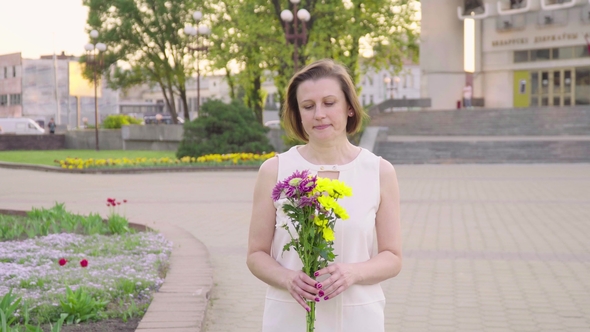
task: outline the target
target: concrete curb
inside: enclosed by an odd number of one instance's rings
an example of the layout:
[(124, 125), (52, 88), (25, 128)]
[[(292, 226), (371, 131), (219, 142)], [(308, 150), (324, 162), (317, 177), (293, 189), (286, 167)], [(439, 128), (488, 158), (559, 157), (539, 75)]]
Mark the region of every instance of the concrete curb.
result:
[[(167, 224), (160, 224), (153, 228), (143, 224), (129, 223), (132, 228), (139, 230), (146, 230), (153, 229), (162, 233), (167, 240), (174, 242), (169, 262), (169, 269), (163, 284), (154, 296), (147, 311), (135, 331), (142, 332), (199, 332), (203, 330), (211, 290), (213, 286), (213, 271), (209, 257), (209, 253), (205, 245), (191, 234), (182, 228)], [(26, 211), (0, 209), (0, 213), (13, 215), (26, 216)]]
[(211, 290), (213, 286), (213, 269), (210, 262), (209, 253), (205, 245), (188, 232), (179, 227), (166, 224), (154, 227), (173, 243), (173, 249), (170, 258), (170, 267), (165, 280), (159, 291), (155, 293), (149, 308), (137, 327), (136, 331), (141, 332), (199, 332), (203, 330)]
[(131, 174), (150, 173), (173, 172), (194, 172), (217, 171), (257, 171), (259, 166), (242, 165), (228, 166), (220, 166), (216, 167), (208, 166), (186, 166), (164, 167), (152, 167), (132, 168), (104, 169), (66, 169), (54, 166), (38, 165), (16, 163), (4, 162), (0, 162), (0, 168), (15, 169), (19, 169), (39, 171), (63, 173), (76, 174)]
[(373, 152), (377, 139), (379, 132), (383, 130), (387, 130), (387, 127), (383, 127), (369, 126), (370, 127), (366, 127), (364, 131), (360, 141), (359, 146)]

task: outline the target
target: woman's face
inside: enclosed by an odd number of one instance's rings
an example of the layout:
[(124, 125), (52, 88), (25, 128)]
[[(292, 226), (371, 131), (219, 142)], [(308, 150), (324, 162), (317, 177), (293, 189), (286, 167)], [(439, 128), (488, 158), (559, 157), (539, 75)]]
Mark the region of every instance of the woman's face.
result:
[(333, 78), (321, 78), (317, 80), (308, 80), (301, 83), (298, 88), (296, 95), (303, 126), (310, 140), (328, 140), (336, 138), (346, 137), (346, 125), (349, 116), (352, 116), (352, 110), (346, 101), (345, 96), (337, 80)]

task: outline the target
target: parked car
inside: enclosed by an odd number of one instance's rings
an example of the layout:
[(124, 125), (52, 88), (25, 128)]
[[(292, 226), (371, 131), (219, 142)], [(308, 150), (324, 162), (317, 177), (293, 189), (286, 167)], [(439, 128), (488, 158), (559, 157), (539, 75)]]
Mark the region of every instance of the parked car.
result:
[[(171, 124), (173, 123), (171, 115), (167, 114), (147, 114), (143, 117), (145, 125), (146, 124)], [(183, 124), (184, 123), (184, 119), (180, 117), (177, 117), (178, 122), (179, 124)]]
[(0, 118), (0, 126), (2, 129), (1, 134), (9, 134), (32, 135), (40, 135), (45, 133), (44, 129), (41, 128), (34, 120), (27, 118)]

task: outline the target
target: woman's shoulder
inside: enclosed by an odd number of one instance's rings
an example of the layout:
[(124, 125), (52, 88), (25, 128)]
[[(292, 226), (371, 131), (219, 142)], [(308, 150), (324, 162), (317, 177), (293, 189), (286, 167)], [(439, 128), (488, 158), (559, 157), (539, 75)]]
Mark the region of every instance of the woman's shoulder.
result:
[(276, 175), (278, 172), (279, 160), (279, 156), (277, 155), (273, 157), (268, 159), (263, 162), (259, 169), (259, 174), (262, 175)]

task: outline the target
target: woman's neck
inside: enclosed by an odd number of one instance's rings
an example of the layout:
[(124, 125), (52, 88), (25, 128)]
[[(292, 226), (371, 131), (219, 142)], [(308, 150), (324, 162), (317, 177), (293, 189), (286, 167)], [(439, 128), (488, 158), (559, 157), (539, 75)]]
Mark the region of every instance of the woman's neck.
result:
[(300, 154), (311, 163), (319, 165), (343, 165), (349, 163), (357, 157), (360, 151), (359, 147), (355, 146), (346, 139), (342, 142), (332, 142), (320, 143), (310, 142), (299, 149)]

